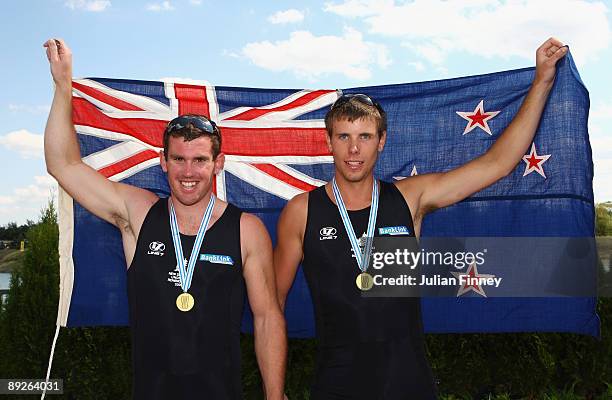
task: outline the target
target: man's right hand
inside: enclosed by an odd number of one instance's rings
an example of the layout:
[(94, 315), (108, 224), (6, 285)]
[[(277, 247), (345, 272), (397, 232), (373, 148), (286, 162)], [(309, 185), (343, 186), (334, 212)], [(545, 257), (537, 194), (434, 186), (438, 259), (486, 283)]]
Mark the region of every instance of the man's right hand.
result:
[(72, 54), (70, 49), (62, 39), (50, 39), (43, 44), (46, 49), (46, 54), (49, 61), (52, 77), (58, 89), (71, 89), (72, 75)]

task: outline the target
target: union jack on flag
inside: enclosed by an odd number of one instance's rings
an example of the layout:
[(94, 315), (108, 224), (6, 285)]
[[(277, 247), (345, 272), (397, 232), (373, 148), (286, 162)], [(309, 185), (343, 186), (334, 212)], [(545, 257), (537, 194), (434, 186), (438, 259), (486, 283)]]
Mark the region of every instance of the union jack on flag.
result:
[[(271, 194), (287, 200), (301, 192), (309, 190), (326, 183), (289, 166), (290, 164), (307, 165), (332, 162), (325, 140), (324, 122), (319, 119), (296, 119), (301, 116), (329, 107), (337, 97), (336, 90), (304, 90), (289, 94), (285, 93), (271, 97), (279, 100), (266, 104), (253, 96), (253, 103), (248, 102), (241, 106), (229, 107), (217, 100), (218, 94), (214, 87), (207, 85), (198, 85), (167, 82), (163, 83), (163, 97), (115, 89), (104, 80), (86, 79), (74, 80), (74, 123), (80, 134), (112, 140), (118, 143), (84, 157), (84, 161), (111, 180), (121, 181), (145, 169), (159, 164), (159, 151), (163, 148), (162, 133), (168, 121), (180, 115), (191, 113), (207, 116), (221, 127), (226, 162), (224, 170), (216, 176), (214, 189), (220, 199), (227, 200), (226, 174), (229, 173)], [(218, 93), (222, 96), (227, 93), (221, 89)]]
[[(73, 80), (73, 119), (79, 139), (83, 160), (109, 179), (146, 188), (162, 197), (170, 194), (167, 182), (158, 162), (163, 130), (170, 119), (188, 113), (205, 115), (221, 126), (223, 151), (226, 156), (225, 169), (215, 177), (213, 189), (219, 197), (261, 217), (275, 242), (277, 217), (289, 198), (326, 183), (333, 175), (333, 161), (325, 142), (324, 116), (340, 92), (335, 90), (260, 89), (212, 86), (206, 83), (158, 82), (93, 78)], [(591, 152), (587, 133), (588, 94), (569, 55), (559, 62), (557, 78), (534, 141), (513, 173), (464, 201), (426, 216), (422, 226), (422, 236), (515, 236), (590, 237), (594, 232)], [(380, 157), (375, 171), (376, 177), (389, 181), (417, 174), (453, 169), (484, 153), (512, 120), (531, 84), (534, 68), (422, 83), (343, 89), (343, 93), (365, 93), (376, 99), (388, 113), (387, 145)], [(116, 228), (92, 215), (60, 191), (60, 254), (61, 274), (58, 324), (63, 326), (124, 325), (128, 323), (125, 265), (120, 234)], [(599, 328), (594, 298), (484, 298), (479, 291), (462, 291), (457, 298), (422, 298), (424, 327), (429, 332), (569, 331), (597, 335)], [(314, 320), (309, 292), (300, 269), (287, 301), (286, 312), (289, 335), (300, 337), (314, 336)], [(510, 276), (487, 265), (478, 267), (478, 275)], [(248, 331), (248, 312), (244, 328)]]

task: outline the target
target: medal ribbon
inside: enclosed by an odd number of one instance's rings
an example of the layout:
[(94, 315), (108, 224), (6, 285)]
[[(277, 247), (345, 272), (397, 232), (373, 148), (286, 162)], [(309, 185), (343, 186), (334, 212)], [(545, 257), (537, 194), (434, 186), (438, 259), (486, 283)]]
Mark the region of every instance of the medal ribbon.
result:
[(211, 193), (209, 202), (201, 221), (192, 250), (187, 266), (185, 266), (184, 258), (179, 229), (176, 215), (171, 198), (169, 199), (170, 217), (170, 223), (171, 231), (179, 273), (180, 282), (183, 292), (187, 292), (190, 288), (198, 254), (200, 250), (205, 236), (206, 230), (210, 221), (215, 202), (215, 195)]
[(371, 205), (366, 236), (366, 242), (364, 248), (364, 252), (362, 253), (345, 205), (336, 181), (334, 176), (332, 184), (332, 187), (337, 206), (346, 231), (357, 261), (359, 269), (364, 272), (368, 269), (370, 259), (377, 215), (379, 198), (379, 187), (375, 178), (372, 190)]

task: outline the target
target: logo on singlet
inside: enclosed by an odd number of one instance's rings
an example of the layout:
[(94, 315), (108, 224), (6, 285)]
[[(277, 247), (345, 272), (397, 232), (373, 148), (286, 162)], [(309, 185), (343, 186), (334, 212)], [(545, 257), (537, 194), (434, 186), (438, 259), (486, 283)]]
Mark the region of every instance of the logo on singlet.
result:
[(162, 256), (164, 255), (165, 245), (164, 243), (156, 241), (152, 241), (149, 246), (149, 251), (146, 253), (150, 255)]
[(235, 264), (231, 256), (227, 255), (207, 254), (200, 254), (200, 261), (207, 261), (211, 263), (229, 265), (231, 266)]
[(407, 226), (391, 226), (387, 227), (383, 227), (379, 228), (379, 235), (407, 235), (411, 234)]
[(320, 229), (320, 240), (330, 240), (335, 239), (337, 238), (336, 233), (337, 233), (337, 229), (333, 227), (325, 227)]

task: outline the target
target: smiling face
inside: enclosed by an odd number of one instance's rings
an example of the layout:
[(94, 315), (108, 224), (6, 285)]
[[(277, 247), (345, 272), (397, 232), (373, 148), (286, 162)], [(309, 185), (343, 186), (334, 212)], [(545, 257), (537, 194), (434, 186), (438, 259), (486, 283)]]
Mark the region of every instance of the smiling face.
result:
[(167, 160), (162, 151), (159, 156), (162, 170), (166, 172), (173, 200), (187, 206), (196, 205), (207, 197), (212, 187), (212, 177), (223, 168), (224, 160), (224, 155), (220, 153), (214, 161), (212, 142), (209, 137), (204, 136), (188, 141), (181, 137), (175, 137), (169, 136)]
[(350, 182), (360, 182), (369, 178), (372, 174), (379, 152), (383, 150), (386, 138), (386, 131), (379, 136), (377, 133), (377, 125), (374, 119), (365, 117), (352, 121), (352, 122), (345, 118), (332, 121), (332, 126), (331, 135), (327, 135), (327, 142), (334, 159), (337, 180), (341, 179)]

